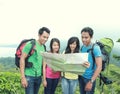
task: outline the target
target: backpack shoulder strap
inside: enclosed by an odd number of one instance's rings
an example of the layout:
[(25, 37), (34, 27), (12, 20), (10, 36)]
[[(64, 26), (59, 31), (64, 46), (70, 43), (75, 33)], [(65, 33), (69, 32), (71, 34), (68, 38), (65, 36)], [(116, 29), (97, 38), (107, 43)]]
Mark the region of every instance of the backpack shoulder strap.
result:
[(31, 43), (31, 47), (29, 53), (28, 52), (28, 57), (32, 55), (32, 53), (31, 53), (35, 45), (35, 39), (32, 39), (30, 43)]
[(46, 45), (43, 45), (45, 50), (46, 52)]
[(83, 44), (80, 50), (81, 52), (83, 48), (83, 47)]
[(92, 46), (91, 51), (92, 58), (93, 60), (93, 64), (92, 69), (94, 69), (95, 63), (95, 57), (93, 52), (95, 44), (95, 42)]
[(95, 57), (93, 52), (95, 44), (96, 43), (92, 44), (92, 47), (86, 51), (89, 52), (90, 52), (92, 56), (93, 62), (92, 70), (93, 68), (94, 70), (95, 62)]

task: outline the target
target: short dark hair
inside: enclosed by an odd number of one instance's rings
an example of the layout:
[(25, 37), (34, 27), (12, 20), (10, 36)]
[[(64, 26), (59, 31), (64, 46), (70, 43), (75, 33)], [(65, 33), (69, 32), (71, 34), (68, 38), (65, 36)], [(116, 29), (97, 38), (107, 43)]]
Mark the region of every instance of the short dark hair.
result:
[(40, 28), (38, 33), (40, 34), (38, 35), (42, 35), (44, 31), (48, 33), (49, 34), (50, 34), (50, 30), (46, 27), (41, 27), (43, 28)]
[(88, 27), (86, 27), (82, 29), (81, 32), (81, 33), (84, 32), (88, 32), (90, 36), (91, 37), (92, 37), (94, 33), (92, 28)]

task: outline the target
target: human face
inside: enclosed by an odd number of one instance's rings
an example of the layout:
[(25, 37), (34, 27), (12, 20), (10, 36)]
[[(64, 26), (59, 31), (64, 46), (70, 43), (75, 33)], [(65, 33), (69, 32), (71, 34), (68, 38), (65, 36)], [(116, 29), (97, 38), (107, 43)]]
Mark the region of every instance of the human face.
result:
[(73, 53), (77, 45), (76, 42), (72, 42), (74, 43), (70, 44), (70, 48), (72, 53)]
[(58, 52), (60, 47), (59, 48), (59, 43), (57, 42), (53, 42), (52, 47), (54, 53)]
[(41, 45), (46, 43), (49, 37), (49, 34), (48, 33), (44, 31), (43, 34), (39, 35), (39, 42)]
[(82, 41), (84, 45), (88, 46), (91, 42), (91, 38), (88, 32), (82, 32), (81, 35)]

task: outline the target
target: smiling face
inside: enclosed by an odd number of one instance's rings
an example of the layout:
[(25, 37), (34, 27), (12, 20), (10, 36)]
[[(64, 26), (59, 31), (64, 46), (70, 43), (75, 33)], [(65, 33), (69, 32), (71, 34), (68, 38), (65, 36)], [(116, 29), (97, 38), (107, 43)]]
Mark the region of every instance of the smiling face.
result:
[(55, 38), (52, 38), (50, 44), (50, 51), (53, 53), (59, 53), (60, 46), (60, 42), (59, 39)]
[(49, 33), (48, 33), (44, 31), (40, 36), (39, 34), (39, 42), (41, 45), (46, 43), (49, 37)]
[(88, 46), (91, 42), (92, 37), (90, 36), (88, 32), (84, 32), (84, 30), (81, 34), (81, 38), (84, 45)]
[(74, 42), (73, 43), (69, 45), (72, 53), (74, 52), (77, 45), (76, 41)]
[(59, 44), (58, 42), (53, 42), (52, 47), (54, 53), (55, 53), (59, 52), (59, 47), (60, 49)]

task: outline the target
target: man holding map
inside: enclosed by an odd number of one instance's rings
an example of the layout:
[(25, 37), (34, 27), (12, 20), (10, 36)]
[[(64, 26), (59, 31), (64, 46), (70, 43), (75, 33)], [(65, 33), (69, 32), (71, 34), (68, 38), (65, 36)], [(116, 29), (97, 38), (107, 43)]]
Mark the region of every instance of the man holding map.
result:
[(93, 45), (91, 41), (91, 40), (93, 36), (93, 31), (90, 27), (86, 27), (84, 28), (83, 28), (81, 32), (81, 36), (83, 44), (83, 46), (81, 48), (81, 53), (85, 53), (88, 52), (88, 60), (90, 64), (90, 67), (86, 69), (83, 75), (79, 75), (79, 80), (80, 90), (80, 94), (94, 94), (95, 85), (95, 81), (101, 71), (102, 67), (102, 64), (101, 51), (99, 47), (100, 46), (94, 45), (93, 52), (93, 53), (95, 57), (95, 63), (92, 57), (92, 54), (90, 49), (91, 49)]

